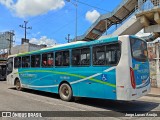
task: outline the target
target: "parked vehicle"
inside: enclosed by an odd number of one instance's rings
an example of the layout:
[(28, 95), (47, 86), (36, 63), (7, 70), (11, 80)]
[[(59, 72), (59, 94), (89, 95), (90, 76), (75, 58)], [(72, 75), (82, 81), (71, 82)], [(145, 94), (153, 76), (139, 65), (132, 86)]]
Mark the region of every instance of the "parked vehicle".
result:
[(6, 64), (0, 64), (0, 80), (6, 80)]
[(125, 35), (126, 36), (121, 36), (99, 40), (91, 41), (80, 41), (66, 44), (31, 52), (9, 56), (7, 63), (7, 81), (8, 83), (16, 86), (17, 90), (21, 90), (22, 87), (43, 91), (55, 93), (59, 94), (62, 100), (69, 101), (74, 97), (84, 97), (97, 98), (117, 100), (127, 100), (125, 101), (135, 100), (147, 94), (150, 90), (150, 80), (149, 65), (147, 49), (147, 43), (143, 40), (135, 36), (131, 36)]

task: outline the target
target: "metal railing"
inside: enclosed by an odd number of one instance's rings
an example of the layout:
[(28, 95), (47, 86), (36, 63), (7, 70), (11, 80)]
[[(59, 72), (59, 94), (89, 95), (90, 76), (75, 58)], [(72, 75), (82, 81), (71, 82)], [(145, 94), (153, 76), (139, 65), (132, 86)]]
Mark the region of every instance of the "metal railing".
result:
[(160, 0), (138, 0), (138, 5), (135, 6), (135, 11), (140, 12), (147, 11), (152, 9), (156, 7), (160, 7)]

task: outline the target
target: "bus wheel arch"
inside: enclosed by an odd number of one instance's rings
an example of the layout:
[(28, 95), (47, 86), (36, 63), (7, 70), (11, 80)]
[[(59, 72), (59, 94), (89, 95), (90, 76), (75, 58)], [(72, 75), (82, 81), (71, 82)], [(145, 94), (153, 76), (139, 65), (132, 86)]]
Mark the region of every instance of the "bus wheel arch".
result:
[(73, 91), (71, 85), (66, 81), (62, 81), (59, 85), (58, 92), (61, 99), (65, 101), (69, 101), (68, 102), (73, 100)]
[(15, 87), (16, 85), (16, 90), (21, 91), (22, 89), (21, 83), (19, 79), (20, 78), (15, 78), (14, 83)]

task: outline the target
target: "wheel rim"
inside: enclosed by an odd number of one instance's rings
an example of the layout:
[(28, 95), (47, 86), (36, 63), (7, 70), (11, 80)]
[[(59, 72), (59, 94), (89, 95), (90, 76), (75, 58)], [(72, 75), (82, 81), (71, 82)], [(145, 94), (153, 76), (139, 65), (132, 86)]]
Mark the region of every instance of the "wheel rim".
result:
[(18, 80), (16, 83), (16, 89), (19, 90), (21, 89), (20, 82)]
[(60, 98), (65, 101), (71, 101), (73, 97), (72, 90), (70, 86), (71, 85), (66, 84), (68, 83), (64, 83), (60, 85), (59, 92)]
[(70, 95), (68, 86), (64, 85), (65, 86), (62, 86), (61, 92), (62, 90), (62, 95), (65, 97), (69, 97), (69, 93)]

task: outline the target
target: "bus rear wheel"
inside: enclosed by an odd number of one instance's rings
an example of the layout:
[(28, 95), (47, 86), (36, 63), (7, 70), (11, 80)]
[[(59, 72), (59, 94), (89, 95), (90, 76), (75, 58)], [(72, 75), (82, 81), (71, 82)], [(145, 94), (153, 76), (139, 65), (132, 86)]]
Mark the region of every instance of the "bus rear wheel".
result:
[(16, 80), (15, 84), (16, 88), (16, 90), (20, 91), (21, 90), (22, 90), (21, 84), (19, 80)]
[(64, 83), (60, 85), (59, 92), (60, 98), (65, 101), (69, 101), (68, 102), (72, 100), (73, 96), (73, 93), (71, 87), (66, 83)]

